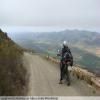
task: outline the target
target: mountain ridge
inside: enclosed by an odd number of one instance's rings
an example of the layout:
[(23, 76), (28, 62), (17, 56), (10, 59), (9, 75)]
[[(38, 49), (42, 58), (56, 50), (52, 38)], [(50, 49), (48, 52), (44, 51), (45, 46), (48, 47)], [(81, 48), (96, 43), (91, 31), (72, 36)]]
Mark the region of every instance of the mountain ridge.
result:
[[(57, 32), (45, 32), (43, 35), (43, 32), (39, 33), (35, 32), (36, 33), (32, 32), (28, 34), (29, 33), (24, 33), (20, 34), (22, 33), (17, 34), (16, 32), (16, 36), (12, 36), (11, 38), (17, 43), (23, 47), (25, 48), (32, 49), (38, 52), (43, 53), (49, 54), (53, 56), (56, 56), (57, 50), (58, 49), (62, 48), (61, 47), (62, 42), (65, 40), (67, 41), (68, 45), (70, 48), (74, 57), (74, 61), (82, 66), (84, 66), (88, 69), (92, 71), (97, 73), (99, 75), (100, 73), (97, 71), (100, 70), (99, 65), (100, 67), (99, 60), (100, 58), (97, 57), (100, 57), (99, 54), (100, 45), (99, 42), (100, 42), (99, 38), (100, 34), (96, 32), (82, 31), (76, 30), (70, 31), (72, 30), (66, 30), (68, 31), (64, 30), (66, 31), (61, 32), (63, 31)], [(91, 63), (86, 62), (89, 60), (85, 61), (85, 59), (89, 58)]]

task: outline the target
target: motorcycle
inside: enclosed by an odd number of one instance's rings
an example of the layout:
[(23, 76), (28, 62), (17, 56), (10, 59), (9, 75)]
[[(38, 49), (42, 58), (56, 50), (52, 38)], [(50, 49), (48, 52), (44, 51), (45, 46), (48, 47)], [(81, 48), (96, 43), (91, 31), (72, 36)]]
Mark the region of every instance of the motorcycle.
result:
[[(70, 66), (71, 64), (71, 60), (69, 59), (65, 60), (64, 58), (63, 60), (61, 60), (60, 64), (60, 68), (63, 68), (61, 70), (62, 72), (61, 73), (64, 80), (65, 78), (65, 82), (66, 81), (68, 86), (69, 86), (71, 82), (70, 81), (70, 73), (72, 69)], [(59, 54), (58, 52), (57, 56), (61, 56), (60, 52)]]

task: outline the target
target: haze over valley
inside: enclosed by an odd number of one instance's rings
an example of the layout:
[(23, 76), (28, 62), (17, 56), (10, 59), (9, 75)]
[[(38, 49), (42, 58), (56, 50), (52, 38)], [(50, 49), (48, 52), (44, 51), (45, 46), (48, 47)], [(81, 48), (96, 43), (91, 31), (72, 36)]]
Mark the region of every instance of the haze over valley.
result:
[(83, 30), (71, 30), (67, 29), (65, 30), (49, 32), (16, 32), (13, 34), (9, 33), (8, 35), (18, 44), (24, 48), (30, 49), (35, 51), (36, 52), (43, 54), (49, 54), (49, 55), (54, 57), (58, 59), (56, 55), (59, 48), (60, 50), (62, 46), (62, 42), (65, 40), (67, 41), (68, 45), (72, 52), (74, 58), (74, 62), (75, 64), (79, 64), (80, 66), (85, 68), (97, 74), (98, 75), (100, 75), (100, 34), (98, 32), (94, 32)]

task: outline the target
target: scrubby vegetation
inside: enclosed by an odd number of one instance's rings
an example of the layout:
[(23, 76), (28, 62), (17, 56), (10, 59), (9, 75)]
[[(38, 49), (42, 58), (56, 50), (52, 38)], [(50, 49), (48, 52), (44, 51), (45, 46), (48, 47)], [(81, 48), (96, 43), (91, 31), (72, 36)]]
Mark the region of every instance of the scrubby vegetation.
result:
[(0, 95), (2, 96), (6, 96), (4, 95), (9, 96), (24, 95), (25, 95), (27, 83), (26, 80), (27, 82), (26, 78), (27, 72), (25, 68), (24, 68), (22, 64), (22, 60), (21, 57), (23, 53), (22, 49), (18, 46), (9, 38), (8, 39), (7, 33), (5, 33), (0, 30)]

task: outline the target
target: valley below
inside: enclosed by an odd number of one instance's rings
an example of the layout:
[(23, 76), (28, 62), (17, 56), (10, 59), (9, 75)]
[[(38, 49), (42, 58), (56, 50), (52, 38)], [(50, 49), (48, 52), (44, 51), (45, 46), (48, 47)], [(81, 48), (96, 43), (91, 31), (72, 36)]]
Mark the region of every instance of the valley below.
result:
[(63, 30), (65, 31), (55, 32), (39, 32), (33, 33), (35, 32), (24, 33), (26, 32), (20, 33), (16, 33), (13, 35), (9, 35), (15, 42), (24, 48), (31, 50), (35, 51), (34, 52), (42, 54), (51, 56), (55, 58), (56, 59), (60, 59), (57, 56), (57, 52), (59, 48), (60, 51), (62, 47), (62, 43), (65, 39), (66, 40), (69, 47), (73, 55), (74, 60), (74, 64), (78, 64), (81, 67), (90, 71), (91, 72), (92, 72), (98, 76), (100, 76), (100, 44), (100, 38), (99, 40), (100, 34), (96, 32), (83, 31), (75, 30)]

